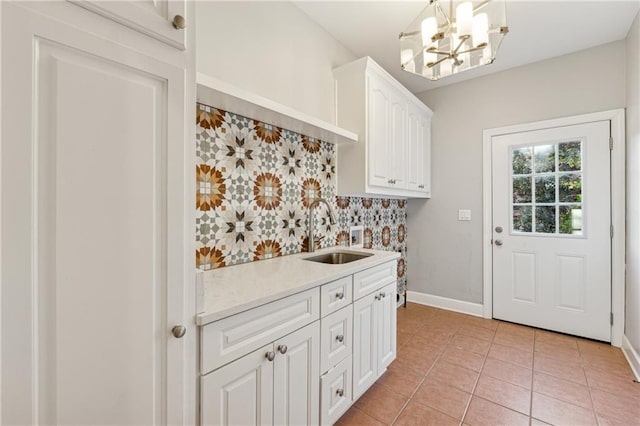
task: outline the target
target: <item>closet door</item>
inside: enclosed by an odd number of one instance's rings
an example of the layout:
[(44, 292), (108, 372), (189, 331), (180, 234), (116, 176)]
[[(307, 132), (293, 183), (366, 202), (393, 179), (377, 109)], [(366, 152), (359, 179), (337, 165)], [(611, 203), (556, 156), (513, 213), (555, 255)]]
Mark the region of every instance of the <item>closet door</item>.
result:
[[(2, 3), (2, 87), (1, 228), (2, 424), (89, 424), (148, 425), (185, 423), (185, 379), (186, 342), (196, 328), (185, 321), (185, 260), (185, 70), (154, 59), (14, 3)], [(187, 338), (174, 337), (171, 331), (175, 325), (187, 325)]]

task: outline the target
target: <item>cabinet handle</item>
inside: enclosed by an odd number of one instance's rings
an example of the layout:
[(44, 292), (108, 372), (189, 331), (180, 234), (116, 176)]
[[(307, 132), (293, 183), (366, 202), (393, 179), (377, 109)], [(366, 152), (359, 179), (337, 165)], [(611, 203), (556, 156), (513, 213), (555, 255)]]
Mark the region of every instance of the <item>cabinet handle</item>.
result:
[(392, 179), (388, 180), (388, 183), (391, 184), (395, 184), (396, 182), (396, 180), (395, 179)]
[(268, 361), (273, 361), (276, 355), (275, 352), (271, 351), (268, 351), (265, 355)]
[(423, 185), (419, 185), (417, 186), (422, 189), (426, 186)]
[(183, 16), (179, 15), (175, 15), (172, 22), (173, 27), (178, 30), (182, 30), (186, 28), (187, 24), (186, 20)]
[(379, 294), (374, 296), (375, 300), (380, 300), (381, 298)]
[(337, 293), (336, 293), (335, 297), (340, 300), (344, 299), (344, 294), (343, 292), (339, 292)]
[(341, 397), (344, 396), (344, 389), (338, 389), (336, 392), (337, 395)]
[(186, 327), (181, 325), (177, 325), (172, 328), (172, 335), (176, 338), (182, 338), (186, 333)]
[(344, 340), (344, 335), (338, 335), (337, 334), (336, 339), (338, 342), (343, 342)]
[(386, 297), (386, 293), (385, 292), (381, 292), (380, 295), (381, 298), (385, 298)]
[(279, 345), (277, 348), (277, 349), (281, 354), (285, 354), (287, 352), (288, 348), (286, 345)]

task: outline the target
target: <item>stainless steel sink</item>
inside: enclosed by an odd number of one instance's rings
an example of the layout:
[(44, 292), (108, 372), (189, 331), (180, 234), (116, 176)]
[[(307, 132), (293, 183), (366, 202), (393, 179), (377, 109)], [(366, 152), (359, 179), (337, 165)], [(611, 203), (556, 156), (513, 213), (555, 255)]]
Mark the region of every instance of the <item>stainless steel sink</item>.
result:
[(311, 257), (303, 258), (306, 260), (320, 263), (331, 264), (343, 264), (348, 263), (372, 256), (373, 254), (368, 253), (350, 252), (333, 252)]

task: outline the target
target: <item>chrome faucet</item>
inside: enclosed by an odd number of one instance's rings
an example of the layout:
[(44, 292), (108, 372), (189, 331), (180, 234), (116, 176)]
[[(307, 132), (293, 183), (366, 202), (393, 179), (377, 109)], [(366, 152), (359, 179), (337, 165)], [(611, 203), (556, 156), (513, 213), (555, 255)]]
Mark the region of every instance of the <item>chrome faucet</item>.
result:
[(312, 202), (309, 206), (308, 221), (309, 228), (308, 229), (309, 236), (308, 237), (308, 252), (311, 253), (315, 251), (314, 224), (315, 224), (314, 215), (314, 208), (321, 203), (325, 203), (330, 219), (330, 224), (335, 225), (336, 223), (335, 214), (327, 200), (323, 198), (318, 198)]

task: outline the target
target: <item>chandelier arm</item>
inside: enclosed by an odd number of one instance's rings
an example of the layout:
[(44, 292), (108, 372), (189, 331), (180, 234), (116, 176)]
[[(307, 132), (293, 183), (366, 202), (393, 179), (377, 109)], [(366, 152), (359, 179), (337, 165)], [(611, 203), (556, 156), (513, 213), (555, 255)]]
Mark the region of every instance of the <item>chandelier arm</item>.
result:
[(457, 52), (459, 54), (463, 54), (485, 49), (483, 48), (487, 46), (482, 46), (480, 47), (476, 47), (468, 49), (468, 50)]
[(425, 65), (430, 68), (431, 68), (450, 58), (449, 56), (445, 57), (444, 57), (433, 63)]
[(445, 18), (447, 22), (446, 27), (448, 27), (452, 25), (452, 21), (449, 18), (448, 14), (443, 11), (439, 3), (440, 2), (436, 2), (435, 9), (439, 10), (440, 12)]
[(428, 53), (434, 53), (440, 55), (444, 55), (448, 57), (450, 57), (452, 56), (450, 52), (443, 51), (431, 50), (427, 50)]
[(488, 2), (489, 4), (491, 0), (485, 0), (485, 1), (479, 4), (473, 9), (473, 13), (475, 14), (486, 6), (487, 6)]
[(402, 40), (418, 35), (422, 32), (418, 30), (419, 31), (405, 32), (401, 32), (399, 35), (399, 39)]

